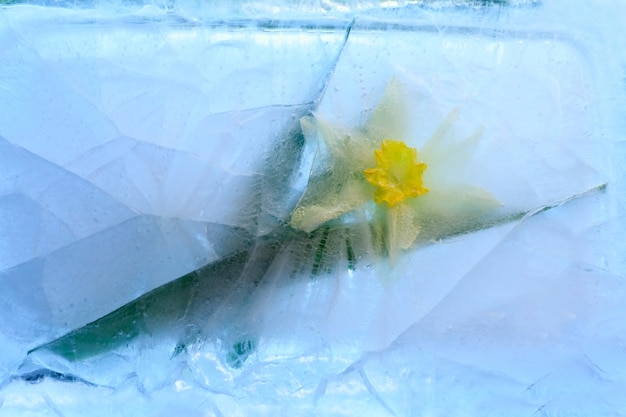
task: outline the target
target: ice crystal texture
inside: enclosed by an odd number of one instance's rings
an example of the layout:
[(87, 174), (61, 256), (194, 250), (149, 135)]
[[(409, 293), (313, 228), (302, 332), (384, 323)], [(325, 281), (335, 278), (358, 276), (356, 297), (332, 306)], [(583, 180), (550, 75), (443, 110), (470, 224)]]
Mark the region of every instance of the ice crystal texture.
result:
[[(624, 131), (626, 39), (621, 28), (625, 6), (603, 2), (531, 1), (460, 1), (181, 2), (28, 5), (0, 3), (0, 380), (0, 416), (41, 415), (275, 415), (616, 416), (626, 414), (626, 319), (624, 283)], [(481, 142), (470, 152), (445, 155), (451, 162), (440, 180), (462, 165), (471, 182), (489, 191), (512, 215), (505, 220), (461, 229), (434, 219), (420, 232), (424, 239), (391, 261), (379, 257), (368, 239), (370, 220), (349, 217), (306, 233), (288, 226), (290, 216), (318, 172), (320, 153), (303, 137), (301, 119), (316, 114), (331, 124), (357, 129), (369, 119), (391, 78), (400, 80), (410, 100), (405, 108), (410, 136), (419, 150), (451, 111), (458, 111), (457, 138), (466, 138), (482, 126)], [(455, 218), (457, 208), (438, 203), (447, 218)]]

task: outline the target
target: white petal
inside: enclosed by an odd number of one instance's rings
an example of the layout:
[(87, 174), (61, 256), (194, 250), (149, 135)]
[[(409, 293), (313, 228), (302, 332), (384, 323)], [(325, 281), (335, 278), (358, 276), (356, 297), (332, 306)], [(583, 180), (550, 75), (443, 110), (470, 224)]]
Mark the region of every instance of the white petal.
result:
[(406, 140), (407, 124), (409, 110), (407, 104), (407, 98), (402, 86), (397, 79), (392, 78), (389, 82), (379, 104), (373, 113), (368, 124), (367, 129), (368, 132), (378, 143), (385, 139)]
[(465, 233), (487, 227), (498, 220), (494, 216), (496, 211), (501, 205), (499, 201), (483, 188), (467, 185), (459, 185), (441, 189), (432, 189), (425, 195), (412, 200), (410, 204), (418, 213), (417, 221), (421, 229), (420, 236), (420, 241), (429, 241), (438, 240), (452, 235)]
[(335, 183), (327, 178), (322, 182), (315, 183), (307, 192), (301, 203), (295, 210), (289, 223), (291, 227), (307, 232), (311, 232), (328, 221), (335, 219), (353, 210), (362, 205), (372, 198), (373, 192), (370, 185), (363, 180), (351, 179), (345, 180), (341, 178)]

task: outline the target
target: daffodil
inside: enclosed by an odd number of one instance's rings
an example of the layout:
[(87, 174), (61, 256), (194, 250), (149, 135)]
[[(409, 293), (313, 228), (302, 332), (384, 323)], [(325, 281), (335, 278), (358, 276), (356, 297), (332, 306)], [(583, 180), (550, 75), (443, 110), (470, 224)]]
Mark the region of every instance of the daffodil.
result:
[(389, 83), (378, 106), (364, 126), (352, 129), (329, 124), (320, 113), (300, 119), (306, 141), (316, 148), (316, 155), (307, 189), (291, 216), (290, 225), (295, 229), (311, 232), (323, 225), (350, 221), (350, 214), (359, 213), (355, 218), (366, 219), (382, 242), (376, 245), (383, 253), (392, 254), (410, 248), (417, 240), (430, 241), (480, 228), (488, 222), (489, 215), (501, 205), (497, 199), (484, 189), (468, 184), (466, 180), (470, 172), (468, 168), (482, 134), (481, 129), (468, 138), (457, 142), (454, 136), (454, 124), (458, 116), (458, 110), (453, 110), (421, 148), (417, 148), (414, 138), (408, 137), (406, 125), (410, 112), (406, 105), (402, 87), (394, 78)]

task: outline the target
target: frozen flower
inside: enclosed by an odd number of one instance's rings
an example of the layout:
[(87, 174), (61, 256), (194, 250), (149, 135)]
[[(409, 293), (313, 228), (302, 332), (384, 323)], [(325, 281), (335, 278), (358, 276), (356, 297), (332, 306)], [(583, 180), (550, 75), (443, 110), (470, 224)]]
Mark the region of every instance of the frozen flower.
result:
[(359, 129), (350, 129), (329, 124), (319, 113), (302, 118), (301, 123), (305, 138), (317, 147), (316, 157), (307, 189), (291, 216), (290, 225), (295, 229), (311, 232), (323, 225), (339, 221), (348, 221), (349, 214), (360, 211), (362, 215), (357, 217), (371, 223), (374, 238), (382, 240), (373, 245), (388, 254), (411, 247), (418, 239), (431, 241), (485, 227), (487, 216), (500, 206), (496, 198), (484, 189), (465, 183), (473, 152), (481, 137), (482, 130), (461, 141), (455, 141), (453, 125), (458, 115), (457, 109), (451, 113), (420, 150), (413, 146), (415, 140), (407, 135), (406, 123), (409, 112), (405, 105), (401, 85), (395, 79), (390, 81), (380, 102), (365, 126)]

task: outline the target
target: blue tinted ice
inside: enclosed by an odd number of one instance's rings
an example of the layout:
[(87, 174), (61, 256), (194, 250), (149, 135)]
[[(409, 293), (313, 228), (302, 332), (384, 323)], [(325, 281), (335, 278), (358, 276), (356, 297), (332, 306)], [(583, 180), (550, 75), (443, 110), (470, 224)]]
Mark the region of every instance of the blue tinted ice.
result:
[[(134, 415), (312, 415), (581, 416), (626, 414), (626, 375), (623, 236), (624, 231), (624, 40), (620, 18), (626, 11), (621, 5), (579, 4), (556, 1), (503, 1), (219, 3), (171, 2), (167, 6), (95, 4), (86, 8), (0, 5), (0, 323), (0, 415)], [(370, 219), (346, 216), (306, 233), (288, 227), (290, 215), (315, 177), (325, 175), (315, 143), (305, 141), (299, 120), (313, 112), (334, 125), (360, 129), (379, 103), (391, 78), (399, 80), (408, 96), (409, 133), (418, 148), (424, 144), (451, 110), (458, 109), (457, 138), (465, 138), (482, 126), (482, 138), (471, 154), (467, 181), (488, 190), (502, 205), (495, 219), (425, 239), (391, 260), (375, 255), (368, 236), (373, 233)]]

